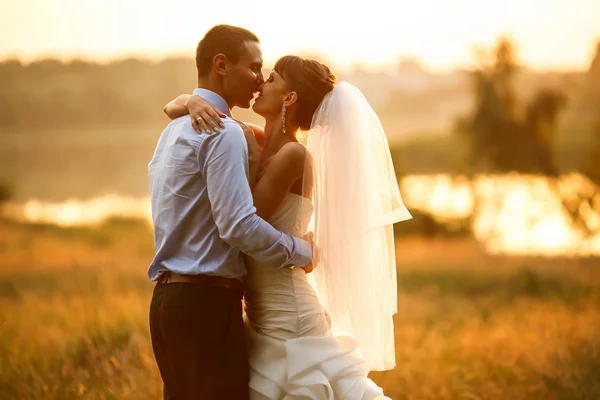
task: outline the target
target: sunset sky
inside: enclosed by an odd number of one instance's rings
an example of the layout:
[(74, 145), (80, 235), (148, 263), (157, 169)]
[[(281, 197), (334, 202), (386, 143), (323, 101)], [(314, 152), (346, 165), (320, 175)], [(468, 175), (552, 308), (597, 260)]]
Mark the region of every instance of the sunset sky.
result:
[(265, 60), (269, 62), (286, 53), (323, 55), (342, 67), (360, 64), (367, 67), (378, 67), (395, 62), (402, 57), (416, 57), (432, 70), (444, 70), (473, 63), (473, 46), (490, 46), (501, 35), (507, 35), (515, 40), (521, 61), (539, 69), (585, 68), (600, 36), (600, 0), (406, 0), (387, 1), (371, 0), (348, 6), (349, 0), (255, 1), (165, 0), (19, 0), (2, 2), (0, 16), (0, 58), (16, 57), (26, 61), (49, 56), (106, 60), (132, 55), (155, 59), (171, 55), (192, 56), (197, 42), (210, 27), (218, 23), (227, 23), (243, 26), (255, 32), (261, 39)]

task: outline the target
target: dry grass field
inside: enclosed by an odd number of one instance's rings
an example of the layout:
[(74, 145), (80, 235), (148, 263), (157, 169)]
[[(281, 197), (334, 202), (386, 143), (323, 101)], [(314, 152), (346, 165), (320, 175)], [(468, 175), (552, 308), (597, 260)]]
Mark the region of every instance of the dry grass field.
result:
[[(468, 239), (427, 240), (419, 238), (404, 238), (397, 241), (399, 298), (399, 312), (396, 318), (397, 369), (371, 375), (392, 399), (600, 399), (600, 261), (489, 256), (475, 243)], [(0, 399), (161, 399), (161, 384), (150, 345), (147, 317), (152, 287), (146, 276), (146, 269), (152, 255), (151, 233), (148, 227), (137, 221), (111, 220), (96, 228), (68, 228), (0, 222)]]

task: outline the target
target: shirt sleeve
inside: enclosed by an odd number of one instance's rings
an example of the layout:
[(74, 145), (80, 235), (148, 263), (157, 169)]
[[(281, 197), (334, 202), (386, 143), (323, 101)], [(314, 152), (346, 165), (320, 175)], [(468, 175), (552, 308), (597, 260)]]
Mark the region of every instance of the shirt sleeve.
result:
[(226, 127), (216, 134), (210, 135), (206, 138), (206, 155), (203, 168), (213, 218), (217, 226), (220, 237), (231, 246), (238, 249), (259, 262), (281, 267), (292, 265), (303, 267), (310, 262), (312, 254), (311, 246), (305, 241), (288, 235), (277, 230), (257, 215), (248, 181), (248, 152), (245, 138), (241, 129), (236, 123), (226, 123)]

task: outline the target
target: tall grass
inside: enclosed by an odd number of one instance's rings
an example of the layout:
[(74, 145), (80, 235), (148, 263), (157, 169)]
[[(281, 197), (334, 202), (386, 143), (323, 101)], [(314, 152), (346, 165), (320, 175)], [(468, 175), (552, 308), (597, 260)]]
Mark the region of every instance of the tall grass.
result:
[[(487, 256), (474, 244), (466, 239), (441, 240), (403, 239), (398, 245), (399, 314), (395, 318), (397, 369), (371, 375), (393, 399), (600, 399), (600, 271), (595, 260), (510, 259)], [(132, 221), (114, 220), (100, 227), (71, 229), (0, 223), (0, 399), (160, 399), (162, 384), (155, 363), (148, 332), (148, 310), (152, 287), (146, 276), (146, 267), (152, 255), (151, 234), (146, 225)]]

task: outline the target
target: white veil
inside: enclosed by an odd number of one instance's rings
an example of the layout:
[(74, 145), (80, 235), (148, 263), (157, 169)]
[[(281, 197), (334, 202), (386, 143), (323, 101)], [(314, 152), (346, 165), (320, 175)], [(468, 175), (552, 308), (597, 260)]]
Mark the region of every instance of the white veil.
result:
[(315, 233), (315, 268), (309, 278), (332, 321), (332, 335), (337, 336), (349, 336), (357, 340), (360, 351), (372, 370), (387, 370), (395, 367), (394, 333), (392, 316), (397, 312), (397, 286), (393, 229), (392, 224), (412, 218), (402, 201), (386, 137), (379, 119), (359, 89), (346, 82), (341, 82), (325, 97), (314, 115), (311, 127), (304, 140), (308, 152), (304, 185), (304, 195), (312, 200), (314, 211), (308, 230)]

